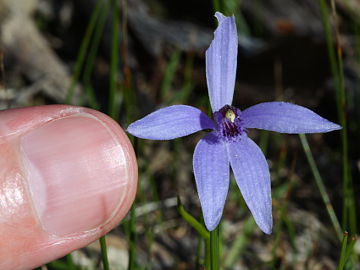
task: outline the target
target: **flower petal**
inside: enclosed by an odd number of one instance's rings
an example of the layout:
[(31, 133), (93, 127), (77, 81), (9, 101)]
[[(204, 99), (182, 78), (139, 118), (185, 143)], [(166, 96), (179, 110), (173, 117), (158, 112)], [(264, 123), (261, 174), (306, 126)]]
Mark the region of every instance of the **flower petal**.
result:
[(127, 131), (134, 136), (145, 139), (160, 140), (167, 140), (185, 136), (204, 129), (215, 129), (215, 124), (207, 115), (198, 109), (190, 106), (182, 105), (173, 105), (173, 106), (162, 108), (129, 125)]
[(213, 112), (217, 111), (227, 104), (231, 105), (233, 97), (235, 80), (236, 74), (238, 43), (237, 33), (234, 16), (230, 17), (226, 17), (217, 11), (215, 15), (218, 18), (219, 25), (214, 34), (215, 36), (206, 53), (206, 75), (210, 101)]
[(244, 199), (248, 206), (256, 222), (262, 231), (267, 234), (271, 233), (273, 224), (272, 217), (271, 185), (268, 164), (260, 148), (249, 138), (246, 136), (242, 136), (241, 140), (236, 142), (229, 142), (227, 145), (227, 149), (230, 162), (236, 181)]
[(214, 133), (210, 133), (201, 140), (200, 140), (195, 149), (193, 159), (193, 166), (197, 190), (199, 197), (206, 227), (210, 231), (214, 230), (220, 221), (227, 195), (229, 186), (229, 162), (227, 156), (225, 145), (220, 141)]
[(342, 127), (325, 119), (307, 108), (293, 104), (284, 102), (264, 102), (250, 107), (242, 112), (242, 117), (244, 121), (244, 126), (247, 128), (256, 128), (285, 133), (310, 133), (327, 132), (339, 129)]

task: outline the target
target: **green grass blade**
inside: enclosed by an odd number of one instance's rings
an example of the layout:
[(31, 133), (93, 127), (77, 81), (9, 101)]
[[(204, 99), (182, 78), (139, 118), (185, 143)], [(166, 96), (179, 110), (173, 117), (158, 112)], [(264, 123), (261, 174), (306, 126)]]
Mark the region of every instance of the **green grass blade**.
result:
[(194, 89), (193, 76), (193, 72), (194, 54), (190, 52), (191, 53), (188, 53), (186, 57), (183, 75), (183, 83), (181, 87), (170, 101), (169, 101), (165, 103), (172, 104), (188, 104), (188, 99)]
[[(138, 110), (136, 104), (136, 96), (132, 87), (132, 79), (131, 70), (128, 64), (128, 44), (127, 13), (127, 0), (122, 0), (122, 4), (121, 8), (122, 14), (122, 26), (121, 24), (122, 32), (121, 53), (123, 65), (123, 73), (124, 79), (121, 85), (122, 89), (121, 90), (124, 100), (124, 105), (127, 119), (128, 123), (137, 119)], [(118, 100), (117, 104), (121, 104), (121, 98), (122, 98), (120, 94), (118, 94)]]
[(191, 93), (194, 88), (193, 77), (192, 78), (193, 73), (193, 69), (194, 57), (193, 53), (189, 53), (186, 58), (185, 62), (184, 79), (184, 83), (181, 89), (178, 94), (177, 98), (176, 99), (182, 104), (186, 104), (188, 103), (188, 99)]
[(198, 238), (198, 241), (196, 250), (195, 265), (195, 269), (200, 269), (203, 264), (202, 258), (202, 254), (204, 241), (202, 238)]
[(104, 270), (108, 270), (110, 269), (109, 264), (107, 253), (107, 249), (106, 240), (105, 236), (104, 236), (99, 239), (100, 243), (102, 258), (103, 266)]
[[(356, 113), (356, 118), (357, 120), (355, 124), (358, 132), (357, 131), (357, 136), (360, 137), (360, 129), (359, 124), (360, 114), (360, 110), (359, 106), (356, 105), (360, 103), (360, 75), (358, 72), (356, 75), (355, 98), (351, 100), (353, 101), (352, 106)], [(355, 24), (354, 28), (355, 40), (355, 59), (357, 64), (359, 65), (360, 63), (360, 25), (356, 24)]]
[[(338, 95), (338, 107), (340, 122), (342, 126), (341, 134), (343, 161), (343, 180), (344, 178), (343, 188), (345, 197), (344, 206), (344, 210), (348, 211), (348, 221), (344, 221), (349, 223), (350, 232), (355, 234), (357, 230), (356, 219), (356, 211), (354, 199), (354, 194), (353, 185), (350, 173), (349, 162), (347, 126), (346, 112), (347, 108), (346, 100), (345, 85), (344, 70), (343, 63), (342, 50), (340, 36), (338, 25), (339, 24), (335, 23), (336, 50), (337, 56), (338, 69), (339, 79), (339, 86), (337, 89)], [(336, 22), (338, 21), (334, 0), (331, 0), (331, 5), (332, 9), (333, 17)]]
[[(59, 270), (68, 270), (69, 268), (69, 267), (68, 263), (64, 262), (60, 260), (56, 260), (56, 261), (51, 262), (47, 264), (48, 267), (52, 269)], [(37, 268), (40, 269), (42, 268)]]
[(227, 255), (224, 261), (224, 265), (226, 269), (230, 269), (234, 265), (245, 249), (246, 245), (249, 241), (249, 236), (252, 234), (256, 227), (255, 220), (251, 217), (245, 221), (244, 228), (239, 234), (236, 238), (231, 248), (227, 253)]
[(213, 7), (215, 12), (220, 12), (224, 11), (222, 9), (221, 0), (213, 0)]
[(85, 89), (87, 94), (90, 106), (95, 109), (98, 109), (99, 107), (94, 91), (91, 85), (91, 78), (94, 67), (94, 65), (98, 50), (107, 19), (109, 12), (110, 5), (109, 5), (108, 1), (105, 1), (105, 6), (102, 8), (98, 23), (96, 27), (94, 35), (88, 55), (87, 62), (84, 71), (83, 77)]
[[(357, 239), (355, 236), (353, 236), (350, 241), (350, 242), (347, 247), (344, 258), (345, 263), (344, 266), (346, 266), (346, 262), (348, 262), (350, 257), (352, 256), (350, 255), (354, 254), (353, 251), (355, 250), (353, 250), (355, 246)], [(355, 257), (355, 261), (358, 261), (357, 254)]]
[(65, 103), (70, 104), (72, 103), (72, 100), (75, 86), (79, 78), (83, 65), (85, 61), (86, 52), (87, 52), (90, 42), (92, 36), (100, 13), (101, 7), (102, 2), (103, 4), (103, 0), (98, 0), (90, 18), (85, 34), (80, 47), (78, 56), (76, 60), (75, 66), (74, 73), (72, 77), (70, 85), (67, 91), (67, 94)]
[(322, 19), (326, 40), (332, 75), (335, 83), (338, 118), (342, 127), (341, 134), (342, 153), (343, 181), (343, 191), (344, 195), (343, 208), (343, 216), (342, 220), (344, 229), (345, 228), (349, 227), (351, 233), (356, 233), (356, 210), (354, 200), (354, 193), (352, 181), (349, 168), (348, 149), (347, 129), (346, 110), (347, 109), (346, 102), (344, 72), (340, 36), (337, 24), (337, 17), (335, 5), (335, 1), (331, 0), (332, 13), (335, 23), (335, 28), (334, 30), (335, 34), (336, 48), (334, 45), (334, 40), (332, 28), (330, 21), (330, 13), (325, 0), (319, 0)]
[(315, 180), (315, 182), (318, 188), (321, 195), (321, 197), (326, 207), (326, 209), (338, 238), (341, 242), (342, 238), (342, 232), (340, 224), (334, 211), (333, 207), (331, 203), (324, 184), (318, 169), (312, 154), (307, 140), (305, 135), (303, 134), (299, 134), (300, 140), (306, 156), (307, 160), (309, 164)]
[(67, 255), (66, 258), (67, 265), (69, 270), (76, 270), (77, 267), (76, 266), (73, 260), (73, 257), (71, 253)]
[(179, 65), (181, 53), (180, 49), (176, 49), (172, 54), (169, 60), (169, 62), (165, 71), (164, 78), (162, 82), (161, 90), (160, 95), (161, 93), (161, 99), (163, 100), (167, 100), (169, 95), (170, 90)]
[(250, 28), (245, 18), (241, 9), (241, 5), (242, 1), (236, 0), (226, 0), (228, 1), (223, 1), (223, 11), (224, 15), (229, 16), (230, 16), (234, 15), (238, 32), (245, 36), (250, 36), (251, 34)]
[(264, 130), (260, 130), (260, 135), (259, 146), (264, 154), (265, 155), (266, 155), (268, 146), (270, 133), (268, 131)]
[(111, 56), (110, 82), (109, 108), (109, 114), (113, 119), (118, 120), (118, 114), (120, 109), (120, 105), (121, 99), (119, 95), (120, 94), (118, 90), (117, 82), (119, 51), (119, 8), (117, 0), (112, 0), (113, 12), (112, 33)]
[(345, 260), (345, 255), (347, 248), (348, 236), (348, 232), (344, 232), (343, 237), (341, 248), (341, 250), (339, 262), (337, 269), (338, 270), (342, 270), (344, 267), (346, 261)]
[[(129, 220), (125, 226), (126, 233), (129, 243), (129, 257), (128, 270), (132, 270), (136, 269), (137, 266), (136, 261), (137, 252), (136, 247), (137, 240), (136, 221), (136, 204), (134, 201), (133, 203), (130, 210), (130, 216)], [(136, 156), (138, 156), (139, 150), (139, 141), (137, 137), (135, 137), (131, 136), (131, 138)]]
[(128, 270), (132, 270), (136, 269), (136, 258), (137, 254), (136, 249), (137, 236), (136, 229), (136, 212), (135, 203), (133, 203), (133, 204), (130, 211), (129, 230), (129, 259)]

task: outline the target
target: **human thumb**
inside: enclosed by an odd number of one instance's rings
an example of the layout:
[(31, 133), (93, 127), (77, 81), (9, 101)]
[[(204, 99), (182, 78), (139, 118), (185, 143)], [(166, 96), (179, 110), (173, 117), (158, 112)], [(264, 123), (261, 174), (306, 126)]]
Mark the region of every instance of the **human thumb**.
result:
[(117, 225), (126, 214), (134, 200), (137, 184), (137, 165), (133, 149), (123, 130), (109, 117), (99, 112), (86, 108), (63, 105), (53, 105), (15, 109), (0, 111), (0, 269), (30, 269), (46, 263), (84, 246), (100, 237)]

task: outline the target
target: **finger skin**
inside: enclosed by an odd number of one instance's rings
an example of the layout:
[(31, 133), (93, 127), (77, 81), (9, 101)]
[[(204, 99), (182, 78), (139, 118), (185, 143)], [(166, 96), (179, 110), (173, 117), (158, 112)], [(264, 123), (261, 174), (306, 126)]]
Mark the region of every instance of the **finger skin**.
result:
[[(99, 112), (90, 109), (65, 105), (49, 105), (0, 111), (0, 235), (1, 239), (0, 250), (0, 269), (31, 269), (63, 256), (94, 241), (115, 227), (125, 216), (134, 200), (137, 186), (137, 164), (133, 149), (126, 135), (119, 125), (107, 116)], [(21, 162), (21, 152), (19, 148), (19, 142), (22, 135), (30, 130), (38, 128), (47, 122), (78, 113), (85, 113), (90, 114), (104, 123), (115, 135), (117, 141), (122, 147), (124, 151), (128, 168), (127, 185), (120, 191), (127, 195), (114, 214), (108, 219), (104, 216), (104, 224), (94, 229), (63, 236), (58, 236), (45, 231), (37, 219), (28, 186), (24, 167)]]

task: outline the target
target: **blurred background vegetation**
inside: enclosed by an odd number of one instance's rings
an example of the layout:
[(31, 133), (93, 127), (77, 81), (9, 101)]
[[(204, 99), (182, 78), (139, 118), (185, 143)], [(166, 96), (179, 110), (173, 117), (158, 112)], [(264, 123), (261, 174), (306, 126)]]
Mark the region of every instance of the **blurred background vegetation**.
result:
[[(303, 136), (278, 134), (253, 130), (249, 134), (261, 147), (268, 158), (272, 181), (274, 228), (272, 236), (264, 235), (256, 226), (233, 179), (221, 226), (222, 243), (221, 252), (223, 269), (359, 269), (360, 244), (353, 239), (358, 231), (360, 150), (360, 2), (355, 0), (237, 0), (215, 1), (119, 0), (0, 0), (0, 108), (63, 103), (91, 107), (109, 114), (125, 129), (133, 121), (158, 108), (172, 104), (187, 104), (202, 108), (205, 112), (209, 108), (205, 72), (205, 51), (211, 42), (216, 25), (214, 10), (222, 11), (226, 15), (235, 15), (239, 36), (238, 66), (234, 105), (242, 109), (260, 102), (279, 100), (291, 102), (308, 107), (327, 119), (340, 124), (345, 128), (340, 132)], [(178, 210), (184, 209), (200, 221), (201, 213), (192, 172), (192, 155), (196, 142), (204, 135), (199, 133), (179, 140), (162, 142), (133, 140), (137, 152), (139, 167), (139, 185), (137, 199), (128, 217), (106, 237), (110, 269), (203, 269), (204, 241), (181, 216)], [(100, 247), (97, 242), (45, 267), (49, 269), (102, 269)], [(177, 205), (177, 195), (181, 198), (182, 205)]]

